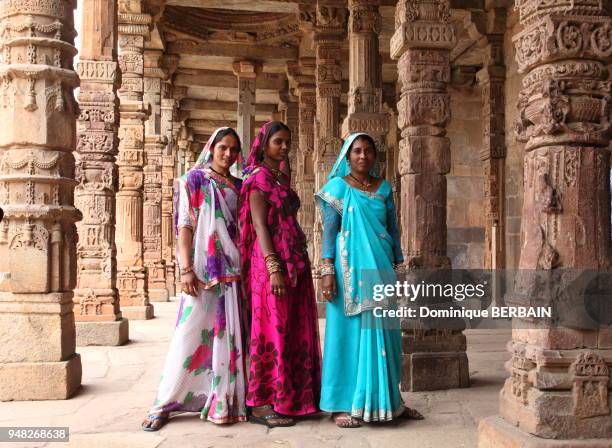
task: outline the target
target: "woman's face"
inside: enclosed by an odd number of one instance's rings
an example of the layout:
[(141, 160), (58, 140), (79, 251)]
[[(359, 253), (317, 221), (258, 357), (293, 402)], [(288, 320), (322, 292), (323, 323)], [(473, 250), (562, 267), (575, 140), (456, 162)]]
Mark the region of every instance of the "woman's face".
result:
[(368, 140), (359, 138), (357, 138), (353, 143), (349, 153), (349, 161), (352, 172), (356, 173), (365, 174), (369, 173), (371, 169), (374, 165), (376, 160), (376, 153), (375, 149)]
[(264, 152), (266, 156), (273, 160), (279, 161), (283, 161), (287, 156), (289, 152), (291, 144), (291, 135), (287, 130), (281, 129), (273, 134), (269, 139)]
[(235, 136), (228, 134), (216, 143), (213, 149), (212, 156), (213, 154), (213, 163), (220, 168), (225, 169), (229, 169), (236, 161), (240, 151), (238, 141)]

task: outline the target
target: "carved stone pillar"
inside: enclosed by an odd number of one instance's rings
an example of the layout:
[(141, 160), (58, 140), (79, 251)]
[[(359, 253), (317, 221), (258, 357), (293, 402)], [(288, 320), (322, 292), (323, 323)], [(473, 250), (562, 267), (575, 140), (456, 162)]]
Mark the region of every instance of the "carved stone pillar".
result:
[(297, 161), (299, 149), (298, 145), (295, 144), (296, 140), (299, 140), (299, 114), (298, 99), (289, 93), (281, 94), (281, 101), (279, 108), (282, 113), (282, 120), (289, 128), (291, 132), (293, 141), (294, 143), (289, 154), (289, 161), (292, 172), (291, 182), (294, 189), (295, 185), (297, 170)]
[[(520, 270), (534, 272), (541, 281), (536, 283), (535, 275), (518, 278), (513, 292), (506, 297), (506, 302), (516, 306), (530, 306), (555, 303), (559, 298), (550, 296), (550, 290), (541, 285), (545, 281), (552, 282), (559, 291), (564, 291), (563, 304), (579, 322), (586, 305), (605, 306), (609, 304), (609, 282), (600, 293), (593, 289), (587, 293), (572, 287), (572, 281), (586, 270), (600, 272), (610, 269), (610, 154), (611, 98), (610, 75), (606, 67), (612, 56), (612, 19), (600, 2), (588, 0), (561, 1), (552, 3), (533, 0), (517, 0), (515, 4), (523, 28), (513, 39), (520, 73), (524, 75), (518, 105), (517, 139), (525, 143), (524, 196), (522, 212)], [(500, 417), (486, 418), (480, 425), (480, 447), (507, 446), (571, 446), (608, 447), (612, 438), (612, 401), (610, 371), (612, 364), (612, 346), (609, 328), (579, 329), (583, 326), (567, 328), (539, 319), (528, 322), (515, 318), (512, 340), (507, 347), (513, 356), (506, 366), (510, 374), (500, 394)], [(599, 294), (605, 300), (598, 305), (595, 294)]]
[(169, 300), (169, 294), (166, 285), (166, 267), (162, 252), (162, 154), (167, 145), (167, 136), (162, 134), (161, 123), (161, 109), (162, 81), (166, 79), (166, 74), (160, 65), (162, 53), (160, 50), (146, 50), (145, 54), (144, 83), (144, 100), (151, 112), (145, 126), (145, 153), (144, 184), (143, 225), (144, 264), (147, 271), (147, 275), (149, 298), (152, 302), (164, 302)]
[[(339, 152), (342, 142), (340, 135), (340, 105), (342, 70), (340, 64), (340, 56), (342, 43), (344, 39), (346, 18), (346, 9), (319, 1), (316, 10), (316, 24), (314, 37), (316, 58), (316, 120), (315, 131), (317, 142), (314, 156), (315, 172), (315, 181), (314, 192), (319, 191), (325, 183)], [(317, 275), (321, 256), (322, 236), (321, 215), (315, 212), (313, 264)]]
[(506, 150), (505, 135), (505, 72), (503, 46), (506, 14), (503, 9), (489, 11), (489, 22), (494, 28), (487, 36), (489, 43), (486, 49), (485, 67), (477, 75), (482, 91), (484, 134), (483, 135), (483, 145), (480, 155), (484, 167), (485, 217), (485, 238), (484, 269), (502, 269), (505, 265), (505, 254), (504, 245), (505, 241), (504, 190), (504, 170)]
[[(299, 74), (295, 78), (297, 82), (297, 87), (299, 122), (299, 146), (297, 160), (297, 168), (296, 189), (301, 201), (301, 205), (298, 215), (298, 220), (307, 238), (308, 252), (311, 260), (313, 259), (314, 249), (314, 242), (313, 237), (315, 208), (314, 203), (315, 184), (314, 159), (314, 124), (316, 108), (316, 94), (315, 81), (312, 75)], [(300, 69), (302, 73), (314, 69), (315, 61), (310, 58), (300, 58)]]
[(200, 144), (192, 140), (193, 137), (189, 137), (187, 141), (187, 147), (185, 155), (185, 173), (192, 168), (197, 160), (198, 156), (198, 151)]
[(371, 135), (377, 144), (379, 172), (383, 173), (386, 156), (385, 137), (389, 129), (388, 115), (383, 111), (382, 94), (382, 64), (379, 53), (379, 35), (381, 28), (381, 17), (379, 13), (380, 0), (349, 0), (349, 18), (348, 22), (349, 52), (349, 79), (348, 114), (342, 126), (342, 133), (345, 138), (351, 133), (358, 132), (365, 132)]
[(147, 270), (147, 275), (149, 296), (151, 301), (162, 302), (169, 300), (169, 294), (166, 285), (166, 267), (162, 252), (162, 155), (167, 143), (166, 137), (159, 135), (150, 135), (145, 137), (144, 197), (143, 218), (144, 264)]
[(148, 110), (143, 103), (144, 49), (145, 36), (149, 34), (150, 15), (142, 13), (139, 1), (131, 3), (120, 3), (120, 7), (134, 9), (120, 9), (119, 20), (119, 62), (122, 74), (122, 84), (119, 91), (120, 107), (119, 154), (117, 164), (119, 168), (119, 190), (117, 194), (117, 221), (116, 236), (118, 271), (118, 286), (122, 313), (131, 319), (149, 319), (153, 317), (153, 307), (149, 302), (147, 287), (146, 270), (143, 263), (143, 193), (144, 177), (143, 173), (144, 159), (145, 121), (148, 116)]
[[(447, 256), (446, 197), (446, 175), (450, 170), (450, 141), (445, 135), (450, 116), (450, 97), (446, 90), (450, 79), (450, 51), (456, 44), (455, 30), (449, 22), (450, 12), (448, 0), (400, 0), (397, 6), (395, 19), (396, 29), (391, 41), (391, 56), (398, 61), (399, 79), (402, 85), (401, 98), (398, 104), (398, 123), (401, 130), (399, 165), (401, 184), (402, 247), (407, 255), (405, 262), (408, 269), (450, 269), (450, 261)], [(469, 383), (465, 336), (460, 331), (432, 330), (425, 334), (420, 331), (403, 331), (404, 367), (403, 390), (417, 391), (467, 387)]]
[(178, 175), (183, 175), (187, 171), (186, 166), (186, 162), (188, 149), (189, 145), (189, 141), (181, 136), (182, 130), (179, 133), (179, 140), (177, 140), (178, 154), (178, 168), (179, 172)]
[(80, 115), (78, 132), (76, 178), (79, 183), (75, 190), (75, 205), (83, 214), (83, 219), (77, 226), (79, 241), (77, 248), (77, 283), (74, 300), (76, 312), (77, 345), (121, 345), (128, 340), (128, 321), (122, 318), (117, 289), (117, 270), (115, 236), (115, 224), (117, 176), (117, 134), (119, 119), (117, 89), (120, 82), (120, 74), (117, 61), (117, 11), (114, 0), (94, 0), (83, 4), (83, 50), (77, 68), (81, 81), (79, 96)]
[(233, 69), (238, 81), (238, 96), (237, 119), (237, 132), (240, 138), (242, 146), (244, 160), (248, 157), (249, 148), (254, 135), (255, 125), (256, 82), (256, 78), (261, 69), (261, 65), (248, 61), (238, 61), (233, 64)]
[(73, 311), (73, 293), (76, 269), (76, 222), (83, 217), (74, 206), (74, 158), (72, 153), (76, 144), (75, 128), (77, 107), (72, 92), (79, 82), (72, 65), (76, 50), (74, 46), (73, 12), (76, 1), (56, 0), (33, 2), (6, 0), (0, 3), (0, 120), (2, 127), (0, 134), (0, 200), (5, 214), (0, 229), (0, 345), (0, 400), (26, 400), (65, 399), (71, 396), (81, 384), (81, 359), (75, 352), (75, 323)]
[(162, 201), (161, 208), (162, 256), (165, 262), (166, 270), (166, 288), (170, 297), (176, 296), (175, 280), (175, 273), (173, 219), (173, 185), (177, 148), (177, 143), (173, 129), (173, 121), (176, 114), (177, 105), (177, 101), (171, 97), (171, 84), (165, 83), (166, 88), (162, 88), (161, 121), (162, 134), (167, 138), (167, 144), (162, 155)]

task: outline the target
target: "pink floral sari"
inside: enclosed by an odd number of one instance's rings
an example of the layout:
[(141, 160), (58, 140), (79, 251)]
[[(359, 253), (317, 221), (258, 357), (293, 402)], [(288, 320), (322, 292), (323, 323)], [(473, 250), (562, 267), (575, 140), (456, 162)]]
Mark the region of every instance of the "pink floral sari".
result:
[[(280, 183), (266, 166), (256, 162), (258, 152), (263, 150), (267, 137), (270, 122), (263, 126), (251, 149), (247, 169), (250, 174), (243, 183), (241, 192), (240, 223), (240, 244), (241, 270), (251, 321), (249, 352), (250, 356), (250, 369), (247, 390), (247, 405), (252, 406), (272, 405), (278, 413), (295, 416), (317, 412), (321, 385), (321, 358), (319, 341), (317, 312), (310, 264), (306, 250), (305, 236), (297, 221), (297, 214), (300, 204), (297, 194), (287, 185)], [(284, 267), (287, 295), (278, 298), (271, 293), (270, 282), (263, 254), (258, 243), (252, 220), (249, 199), (252, 191), (261, 191), (269, 204), (267, 222), (275, 249)]]

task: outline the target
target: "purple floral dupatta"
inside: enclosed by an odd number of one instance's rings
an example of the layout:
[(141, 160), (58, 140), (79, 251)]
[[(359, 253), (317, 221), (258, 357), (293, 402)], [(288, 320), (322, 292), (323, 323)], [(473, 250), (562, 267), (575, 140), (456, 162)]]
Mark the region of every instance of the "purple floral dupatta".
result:
[[(183, 176), (175, 180), (174, 193), (174, 208), (175, 228), (177, 236), (180, 228), (187, 226), (193, 229), (192, 257), (195, 276), (204, 289), (208, 289), (219, 283), (236, 281), (240, 280), (240, 258), (237, 243), (238, 234), (236, 218), (231, 210), (236, 210), (240, 186), (214, 175), (208, 168), (206, 163), (201, 163), (199, 159), (195, 166)], [(218, 129), (210, 138), (202, 153), (202, 158), (207, 158)], [(187, 208), (190, 222), (179, 222), (179, 211), (181, 207)]]

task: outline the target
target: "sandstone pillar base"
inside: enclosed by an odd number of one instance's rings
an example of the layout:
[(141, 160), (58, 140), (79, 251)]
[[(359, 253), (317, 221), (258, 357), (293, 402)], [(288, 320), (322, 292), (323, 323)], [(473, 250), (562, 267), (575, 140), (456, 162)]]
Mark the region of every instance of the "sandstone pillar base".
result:
[(0, 364), (0, 401), (27, 400), (53, 400), (66, 399), (74, 395), (81, 383), (82, 369), (80, 355), (75, 353), (69, 360), (56, 362), (39, 362), (5, 363)]
[(469, 387), (469, 374), (468, 359), (465, 352), (467, 343), (465, 335), (461, 333), (451, 333), (439, 331), (428, 334), (424, 334), (409, 330), (404, 330), (402, 337), (403, 361), (403, 376), (400, 387), (404, 391), (427, 391)]
[(129, 339), (129, 324), (127, 319), (122, 319), (115, 321), (85, 322), (76, 322), (76, 346), (119, 346), (125, 344)]
[(154, 289), (154, 288), (149, 289), (149, 301), (154, 302), (168, 302), (170, 297), (168, 290), (165, 287), (163, 288)]
[(403, 369), (404, 373), (402, 378), (401, 385), (401, 390), (410, 392), (441, 390), (469, 387), (469, 378), (468, 359), (465, 352), (421, 352), (421, 353), (403, 354)]
[(522, 431), (509, 423), (499, 416), (492, 416), (481, 420), (478, 429), (478, 448), (605, 448), (610, 447), (610, 439), (573, 439), (569, 440), (551, 439), (544, 439)]
[(152, 304), (146, 304), (148, 305), (132, 306), (128, 306), (122, 307), (121, 311), (123, 316), (129, 320), (146, 320), (154, 318), (154, 309)]

